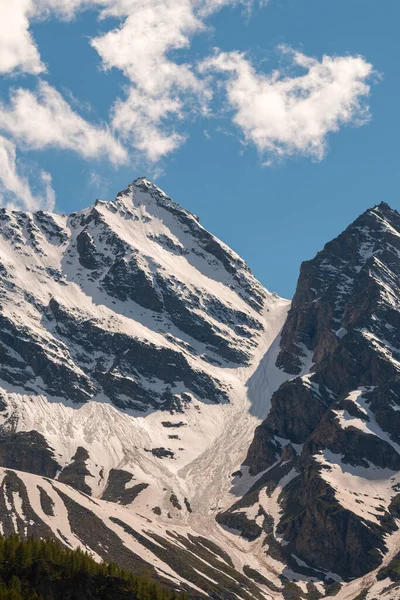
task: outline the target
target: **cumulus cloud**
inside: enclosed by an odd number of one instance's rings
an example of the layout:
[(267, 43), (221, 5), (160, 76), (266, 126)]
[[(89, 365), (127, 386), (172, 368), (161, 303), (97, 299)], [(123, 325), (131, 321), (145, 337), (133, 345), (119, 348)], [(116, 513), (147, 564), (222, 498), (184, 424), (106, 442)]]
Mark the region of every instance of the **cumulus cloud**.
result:
[(39, 52), (29, 30), (30, 23), (29, 20), (32, 15), (33, 8), (31, 0), (16, 0), (4, 1), (0, 2), (0, 74), (10, 73), (16, 70), (37, 75), (45, 70), (40, 58)]
[(76, 113), (59, 93), (44, 81), (39, 83), (36, 93), (22, 88), (13, 91), (8, 105), (0, 104), (0, 130), (8, 134), (27, 149), (44, 149), (50, 147), (72, 150), (86, 158), (97, 158), (106, 157), (116, 164), (127, 161), (127, 152), (107, 128), (95, 126)]
[(283, 47), (284, 52), (290, 54), (293, 68), (300, 69), (300, 73), (291, 74), (277, 70), (269, 74), (258, 73), (243, 53), (235, 52), (220, 52), (201, 63), (199, 71), (226, 74), (225, 87), (227, 105), (233, 110), (233, 120), (243, 133), (246, 140), (254, 143), (261, 154), (266, 155), (268, 163), (272, 158), (299, 154), (313, 157), (318, 160), (324, 157), (327, 144), (327, 135), (338, 130), (343, 125), (362, 125), (370, 118), (366, 100), (370, 91), (368, 80), (373, 72), (373, 66), (361, 57), (323, 56), (321, 61)]
[(165, 120), (172, 115), (179, 116), (182, 106), (182, 101), (168, 97), (149, 97), (142, 91), (132, 87), (126, 100), (120, 100), (116, 102), (112, 112), (112, 124), (126, 142), (131, 144), (152, 162), (156, 162), (166, 155), (178, 148), (184, 141), (185, 137), (165, 125)]
[(119, 68), (131, 83), (126, 99), (117, 101), (113, 110), (113, 126), (127, 137), (131, 138), (133, 145), (152, 161), (156, 161), (178, 147), (185, 139), (170, 124), (170, 120), (179, 121), (187, 103), (200, 106), (204, 100), (206, 93), (201, 81), (197, 78), (188, 64), (175, 62), (168, 57), (171, 51), (186, 48), (190, 45), (190, 36), (204, 29), (204, 24), (196, 15), (193, 4), (190, 0), (145, 0), (136, 3), (118, 2), (108, 8), (103, 14), (126, 17), (119, 27), (90, 41), (101, 57), (105, 68)]
[(267, 75), (256, 71), (245, 55), (237, 52), (219, 53), (204, 61), (198, 71), (185, 60), (182, 51), (190, 47), (193, 36), (207, 30), (207, 18), (224, 7), (241, 5), (247, 9), (253, 6), (266, 4), (268, 0), (12, 0), (0, 8), (0, 74), (17, 70), (38, 74), (45, 70), (29, 29), (29, 22), (53, 16), (62, 19), (73, 19), (80, 10), (95, 9), (107, 29), (110, 17), (118, 19), (117, 25), (90, 40), (91, 45), (99, 54), (103, 69), (120, 69), (127, 81), (124, 96), (115, 100), (110, 112), (111, 130), (87, 122), (72, 109), (58, 92), (46, 84), (40, 82), (38, 93), (20, 89), (13, 93), (10, 105), (1, 107), (0, 128), (14, 139), (30, 148), (58, 147), (72, 149), (87, 159), (108, 156), (115, 164), (127, 159), (123, 145), (134, 149), (151, 162), (156, 162), (180, 147), (186, 138), (183, 126), (185, 120), (208, 113), (212, 91), (224, 73), (226, 104), (233, 112), (233, 119), (248, 141), (253, 142), (261, 153), (276, 156), (301, 154), (320, 159), (326, 150), (327, 135), (345, 124), (360, 124), (368, 119), (367, 98), (372, 66), (360, 57), (325, 57), (320, 61), (296, 52), (292, 52), (292, 67), (303, 72), (294, 74), (279, 70)]
[[(91, 8), (98, 10), (100, 19), (115, 17), (121, 20), (120, 25), (90, 41), (99, 54), (105, 69), (116, 68), (122, 71), (129, 81), (125, 98), (117, 100), (112, 110), (113, 126), (123, 133), (125, 139), (151, 161), (156, 161), (174, 150), (183, 143), (185, 136), (178, 132), (176, 126), (182, 119), (184, 112), (204, 109), (207, 92), (190, 65), (170, 59), (170, 52), (189, 48), (191, 36), (206, 29), (204, 19), (210, 14), (229, 4), (249, 3), (253, 0), (13, 0), (12, 4), (15, 15), (12, 38), (15, 42), (13, 58), (4, 67), (11, 71), (16, 68), (30, 72), (40, 73), (44, 69), (36, 47), (29, 32), (29, 20), (41, 19), (51, 16), (71, 20), (79, 11)], [(8, 30), (12, 15), (7, 6), (3, 15), (3, 29)]]
[(12, 141), (3, 136), (0, 136), (0, 197), (2, 204), (6, 204), (10, 208), (17, 209), (22, 207), (30, 211), (41, 209), (52, 210), (55, 204), (55, 194), (52, 188), (52, 183), (50, 174), (44, 171), (39, 171), (38, 184), (40, 191), (35, 194), (32, 192), (31, 185), (28, 180), (21, 171), (18, 164), (16, 146)]

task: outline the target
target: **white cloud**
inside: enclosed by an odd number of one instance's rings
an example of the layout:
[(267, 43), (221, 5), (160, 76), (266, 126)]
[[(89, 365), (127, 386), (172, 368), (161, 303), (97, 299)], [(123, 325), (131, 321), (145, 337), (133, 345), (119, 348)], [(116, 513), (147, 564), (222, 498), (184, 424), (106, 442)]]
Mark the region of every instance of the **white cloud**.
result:
[(41, 61), (38, 50), (29, 30), (29, 19), (32, 13), (32, 4), (31, 0), (0, 0), (0, 74), (10, 73), (16, 70), (33, 74), (38, 74), (44, 71), (45, 68)]
[[(90, 42), (99, 54), (104, 69), (117, 68), (124, 74), (128, 82), (125, 96), (116, 100), (110, 112), (111, 124), (126, 146), (133, 148), (152, 162), (156, 162), (179, 147), (187, 139), (182, 129), (184, 121), (200, 114), (207, 114), (212, 89), (216, 87), (220, 73), (225, 73), (227, 104), (234, 112), (233, 120), (242, 131), (246, 140), (253, 142), (261, 153), (277, 156), (303, 154), (319, 159), (324, 155), (328, 134), (345, 124), (359, 124), (368, 118), (365, 99), (369, 91), (368, 78), (372, 71), (372, 66), (360, 57), (325, 57), (319, 62), (300, 53), (292, 53), (292, 65), (304, 72), (295, 75), (278, 71), (268, 75), (257, 72), (244, 55), (236, 52), (221, 53), (203, 62), (200, 72), (193, 69), (193, 65), (184, 61), (184, 51), (189, 48), (193, 36), (207, 30), (207, 18), (224, 7), (240, 5), (248, 9), (255, 5), (264, 5), (268, 0), (11, 0), (0, 0), (0, 73), (18, 69), (37, 74), (45, 69), (29, 30), (29, 20), (38, 20), (53, 16), (63, 19), (72, 19), (80, 11), (94, 8), (107, 28), (107, 16), (119, 19), (118, 26), (94, 38)], [(31, 148), (52, 146), (72, 149), (88, 159), (106, 155), (115, 163), (126, 159), (126, 151), (107, 128), (90, 124), (73, 111), (59, 93), (42, 83), (37, 94), (22, 89), (14, 93), (10, 107), (3, 107), (5, 114), (0, 117), (0, 127), (15, 139)]]
[[(206, 29), (203, 18), (229, 4), (247, 3), (252, 0), (12, 0), (18, 18), (15, 22), (13, 37), (16, 41), (16, 49), (21, 55), (6, 66), (10, 72), (15, 68), (38, 73), (44, 69), (37, 50), (28, 30), (29, 19), (41, 19), (54, 15), (59, 18), (71, 19), (81, 10), (93, 8), (98, 10), (100, 19), (112, 16), (122, 20), (119, 26), (91, 40), (92, 45), (100, 55), (104, 69), (116, 68), (122, 71), (130, 83), (125, 99), (118, 99), (112, 111), (113, 125), (121, 131), (128, 142), (152, 161), (157, 161), (183, 143), (185, 136), (179, 133), (176, 126), (189, 111), (200, 110), (204, 105), (207, 93), (204, 87), (189, 65), (171, 58), (169, 53), (188, 48), (192, 36)], [(3, 16), (3, 28), (8, 29), (11, 12), (7, 9)], [(26, 44), (21, 43), (26, 37)]]
[(180, 134), (178, 126), (189, 113), (204, 111), (209, 94), (204, 84), (193, 71), (191, 65), (171, 58), (171, 52), (189, 48), (192, 36), (206, 30), (205, 18), (225, 6), (242, 4), (248, 6), (253, 0), (36, 0), (37, 10), (43, 14), (50, 10), (62, 17), (70, 18), (79, 10), (95, 6), (99, 10), (100, 18), (113, 17), (121, 19), (119, 26), (91, 40), (92, 45), (100, 55), (104, 69), (116, 68), (122, 71), (130, 83), (125, 99), (118, 99), (112, 110), (112, 124), (123, 136), (126, 141), (154, 163), (177, 148), (185, 141), (185, 135)]
[(150, 97), (141, 90), (132, 87), (126, 100), (118, 100), (113, 109), (112, 123), (115, 129), (119, 131), (124, 139), (142, 153), (152, 162), (156, 162), (180, 146), (185, 137), (163, 125), (166, 119), (173, 114), (178, 117), (182, 108), (182, 102), (178, 99), (174, 99), (165, 94), (166, 96)]
[(324, 56), (321, 61), (283, 48), (284, 53), (290, 53), (293, 67), (301, 70), (301, 74), (289, 74), (277, 70), (268, 75), (257, 72), (243, 54), (236, 52), (225, 53), (221, 52), (202, 62), (200, 72), (226, 73), (225, 89), (228, 105), (234, 112), (233, 121), (242, 131), (246, 140), (254, 143), (261, 154), (275, 157), (303, 154), (320, 160), (325, 154), (328, 134), (347, 124), (360, 125), (369, 119), (368, 105), (365, 100), (371, 89), (367, 82), (373, 71), (372, 65), (361, 57)]
[(186, 48), (190, 45), (190, 36), (204, 29), (204, 24), (195, 14), (193, 3), (188, 0), (146, 0), (139, 2), (118, 2), (108, 8), (103, 14), (126, 17), (120, 27), (92, 40), (92, 45), (101, 57), (105, 68), (115, 67), (121, 70), (132, 84), (125, 101), (118, 100), (113, 110), (113, 126), (122, 132), (125, 138), (130, 138), (133, 146), (145, 154), (149, 160), (156, 161), (178, 147), (185, 139), (170, 124), (170, 120), (179, 121), (187, 104), (200, 106), (204, 100), (206, 92), (201, 82), (195, 75), (188, 64), (175, 62), (167, 56), (171, 51)]
[(12, 93), (9, 105), (0, 104), (0, 130), (7, 133), (26, 149), (44, 149), (50, 147), (72, 150), (86, 158), (95, 158), (106, 157), (115, 164), (127, 161), (126, 151), (107, 128), (99, 127), (88, 122), (72, 110), (70, 106), (57, 91), (45, 82), (39, 82), (37, 93), (24, 89), (17, 89)]
[(0, 197), (2, 204), (6, 204), (10, 208), (17, 209), (24, 208), (30, 211), (41, 209), (52, 210), (55, 204), (55, 195), (51, 183), (51, 178), (50, 174), (44, 171), (39, 171), (39, 186), (41, 193), (33, 193), (30, 184), (27, 179), (21, 172), (17, 160), (16, 147), (14, 143), (3, 136), (0, 136)]

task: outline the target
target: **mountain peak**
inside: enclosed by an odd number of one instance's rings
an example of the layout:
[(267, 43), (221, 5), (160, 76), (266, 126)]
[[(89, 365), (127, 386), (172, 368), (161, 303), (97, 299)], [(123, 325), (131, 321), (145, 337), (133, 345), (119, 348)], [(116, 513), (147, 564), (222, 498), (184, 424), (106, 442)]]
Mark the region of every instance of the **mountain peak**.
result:
[(395, 222), (396, 226), (400, 227), (400, 214), (397, 210), (392, 208), (387, 202), (383, 201), (371, 208), (366, 210), (359, 218), (360, 220), (365, 216), (371, 216), (381, 221), (383, 219), (389, 222)]
[(135, 178), (132, 183), (133, 185), (138, 184), (142, 182), (147, 182), (151, 184), (152, 182), (145, 176), (140, 176), (136, 178)]

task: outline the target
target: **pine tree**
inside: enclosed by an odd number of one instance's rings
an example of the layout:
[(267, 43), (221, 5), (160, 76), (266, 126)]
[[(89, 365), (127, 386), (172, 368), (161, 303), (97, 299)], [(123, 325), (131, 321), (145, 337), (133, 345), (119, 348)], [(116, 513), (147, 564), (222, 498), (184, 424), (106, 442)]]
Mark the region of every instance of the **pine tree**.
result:
[[(115, 563), (98, 563), (87, 553), (80, 549), (70, 550), (63, 547), (54, 540), (40, 540), (32, 537), (24, 541), (15, 536), (4, 538), (0, 536), (0, 600), (60, 600), (64, 600), (63, 591), (69, 599), (72, 591), (80, 590), (81, 596), (87, 592), (94, 598), (101, 600), (107, 596), (129, 600), (188, 600), (187, 595), (177, 594), (160, 586), (155, 582), (122, 569)], [(40, 573), (40, 583), (49, 589), (44, 596), (40, 595), (36, 588), (38, 568)]]

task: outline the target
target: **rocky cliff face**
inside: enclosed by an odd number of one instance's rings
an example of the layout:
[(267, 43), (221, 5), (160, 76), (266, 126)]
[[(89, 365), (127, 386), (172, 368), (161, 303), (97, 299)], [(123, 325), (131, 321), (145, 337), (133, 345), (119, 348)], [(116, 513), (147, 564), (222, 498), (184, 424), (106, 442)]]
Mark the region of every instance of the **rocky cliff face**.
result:
[(328, 578), (335, 574), (346, 580), (361, 576), (379, 566), (388, 550), (389, 536), (398, 530), (400, 477), (399, 413), (400, 335), (400, 215), (384, 203), (363, 214), (337, 238), (328, 244), (314, 259), (303, 264), (295, 296), (282, 332), (276, 366), (289, 376), (272, 397), (270, 411), (265, 421), (257, 428), (244, 465), (256, 482), (245, 498), (218, 517), (222, 524), (246, 517), (242, 535), (254, 520), (247, 517), (256, 506), (275, 517), (265, 536), (262, 514), (255, 519), (259, 536), (264, 536), (267, 549), (284, 559), (293, 570)]

